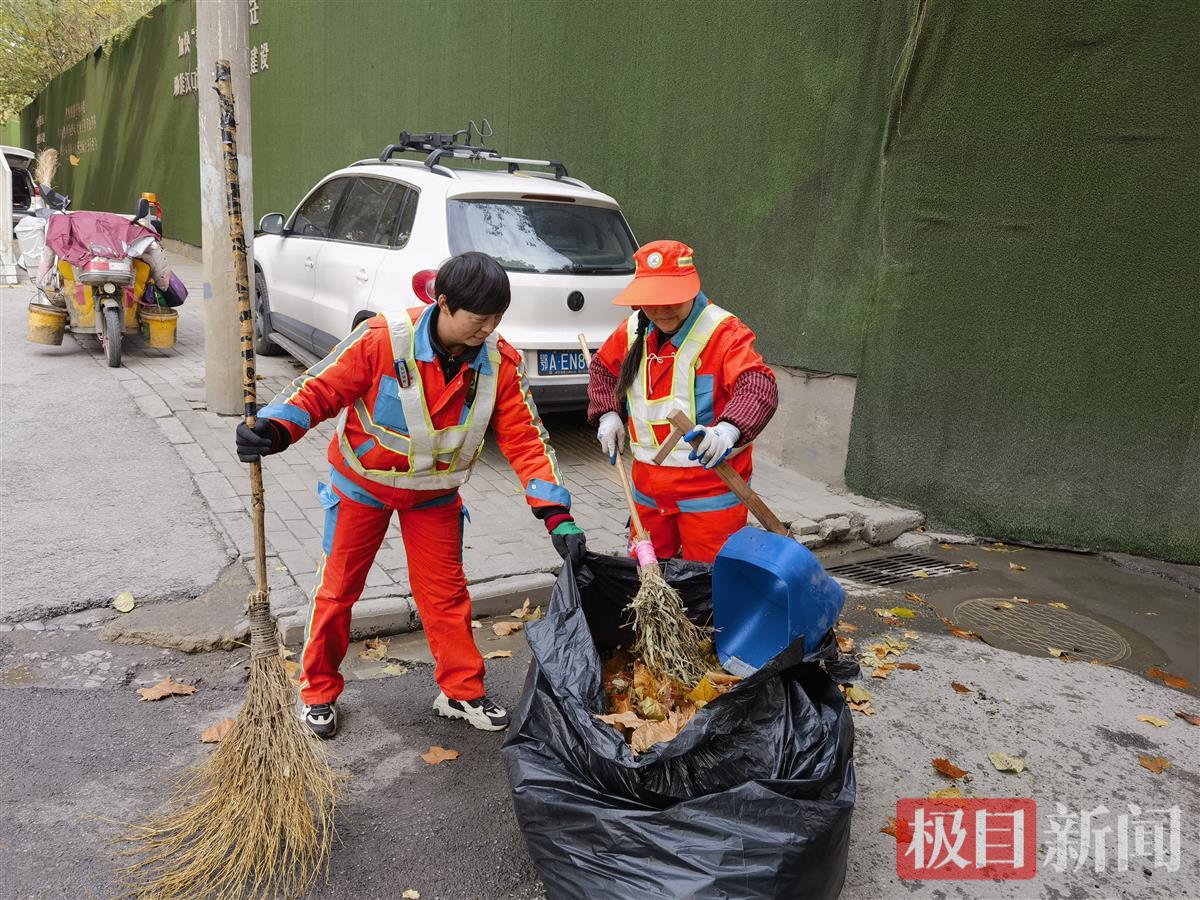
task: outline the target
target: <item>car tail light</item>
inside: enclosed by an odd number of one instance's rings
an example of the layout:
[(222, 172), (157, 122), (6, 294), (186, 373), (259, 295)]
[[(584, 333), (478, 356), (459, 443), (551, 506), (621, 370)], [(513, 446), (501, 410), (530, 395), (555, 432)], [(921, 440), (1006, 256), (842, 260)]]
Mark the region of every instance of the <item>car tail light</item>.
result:
[(412, 289), (417, 298), (427, 304), (432, 304), (436, 301), (435, 288), (436, 270), (423, 270), (416, 273), (412, 279)]

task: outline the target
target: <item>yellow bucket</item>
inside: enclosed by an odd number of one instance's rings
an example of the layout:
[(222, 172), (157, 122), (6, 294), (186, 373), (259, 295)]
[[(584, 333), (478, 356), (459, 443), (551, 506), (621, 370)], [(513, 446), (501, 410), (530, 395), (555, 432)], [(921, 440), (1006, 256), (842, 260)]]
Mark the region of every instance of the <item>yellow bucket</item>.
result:
[(141, 321), (145, 324), (149, 348), (168, 349), (175, 347), (178, 318), (177, 310), (158, 307), (148, 308), (142, 307), (140, 311)]
[(37, 303), (30, 303), (28, 309), (28, 340), (32, 342), (49, 345), (61, 345), (66, 324), (68, 320), (68, 314), (66, 310)]

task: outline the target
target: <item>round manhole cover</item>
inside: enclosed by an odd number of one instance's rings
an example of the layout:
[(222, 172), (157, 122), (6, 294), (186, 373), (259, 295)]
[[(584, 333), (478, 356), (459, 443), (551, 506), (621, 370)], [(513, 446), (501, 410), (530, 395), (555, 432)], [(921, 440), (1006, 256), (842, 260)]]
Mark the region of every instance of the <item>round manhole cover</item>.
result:
[(1015, 644), (1039, 655), (1047, 655), (1048, 648), (1061, 649), (1077, 657), (1112, 663), (1129, 656), (1130, 648), (1126, 640), (1113, 629), (1087, 616), (1041, 604), (1020, 604), (1001, 606), (1012, 602), (1004, 598), (981, 598), (964, 601), (955, 606), (953, 617), (957, 626), (977, 631), (985, 637), (991, 632), (1000, 640)]

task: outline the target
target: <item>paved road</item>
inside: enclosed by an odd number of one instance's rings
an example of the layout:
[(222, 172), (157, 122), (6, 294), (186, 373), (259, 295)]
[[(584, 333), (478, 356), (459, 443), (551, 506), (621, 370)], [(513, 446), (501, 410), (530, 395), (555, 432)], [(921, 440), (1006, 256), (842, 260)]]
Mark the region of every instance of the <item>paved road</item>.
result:
[(229, 559), (186, 467), (158, 427), (142, 414), (118, 381), (116, 372), (99, 365), (69, 334), (61, 347), (46, 347), (25, 341), (29, 287), (0, 289), (0, 524), (0, 621), (18, 621), (106, 604), (120, 591), (130, 591), (143, 600), (195, 595), (212, 583)]
[[(855, 715), (858, 790), (844, 898), (1176, 898), (1194, 896), (1200, 857), (1200, 757), (1195, 752), (1200, 731), (1173, 715), (1176, 709), (1198, 712), (1195, 698), (1117, 668), (1024, 655), (948, 636), (932, 607), (911, 603), (916, 617), (889, 627), (872, 610), (902, 605), (910, 583), (892, 588), (853, 587), (845, 612), (859, 650), (886, 633), (909, 643), (900, 659), (921, 668), (866, 681), (875, 715)], [(111, 896), (111, 819), (133, 819), (163, 797), (178, 769), (210, 751), (198, 742), (199, 731), (233, 711), (244, 695), (239, 675), (245, 652), (194, 654), (101, 644), (86, 630), (15, 631), (0, 636), (0, 701), (6, 713), (6, 751), (0, 764), (0, 789), (7, 811), (0, 823), (0, 867), (5, 873), (2, 897), (79, 898)], [(310, 896), (340, 900), (393, 900), (410, 887), (427, 900), (535, 900), (542, 891), (516, 825), (498, 748), (502, 738), (434, 718), (428, 707), (435, 690), (423, 637), (417, 633), (391, 639), (388, 655), (414, 664), (405, 675), (375, 679), (350, 649), (350, 681), (343, 697), (344, 732), (332, 743), (352, 781), (340, 815), (342, 841), (333, 858), (331, 878)], [(971, 773), (957, 782), (966, 797), (1032, 797), (1039, 805), (1039, 871), (1033, 882), (902, 883), (895, 875), (894, 840), (880, 832), (900, 797), (920, 797), (950, 784), (929, 763), (940, 756)], [(1167, 859), (1176, 870), (1135, 855), (1117, 869), (1116, 816), (1130, 814), (1130, 803), (1146, 811), (1181, 807), (1180, 853)], [(1097, 873), (1089, 856), (1080, 872), (1047, 864), (1046, 845), (1054, 842), (1051, 820), (1060, 802), (1071, 816), (1104, 807), (1095, 824), (1107, 828), (1108, 867)], [(488, 689), (502, 704), (516, 705), (529, 656), (523, 635), (493, 640), (483, 628), (476, 637), (486, 649), (513, 649), (514, 658), (489, 661)], [(180, 680), (200, 679), (195, 696), (139, 703), (133, 689), (169, 674)], [(1020, 775), (998, 772), (986, 755), (996, 751), (1025, 756), (1027, 770)], [(433, 744), (460, 750), (461, 759), (431, 768), (418, 757)], [(1141, 756), (1166, 758), (1171, 767), (1155, 775), (1138, 764)], [(1144, 713), (1168, 721), (1164, 728), (1137, 720)]]

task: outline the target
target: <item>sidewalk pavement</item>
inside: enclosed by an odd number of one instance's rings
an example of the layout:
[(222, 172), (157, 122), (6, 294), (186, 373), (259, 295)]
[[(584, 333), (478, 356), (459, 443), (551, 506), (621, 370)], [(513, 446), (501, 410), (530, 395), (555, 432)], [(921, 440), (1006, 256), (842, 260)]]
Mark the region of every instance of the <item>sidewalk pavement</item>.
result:
[[(111, 371), (145, 415), (154, 420), (177, 450), (227, 540), (247, 562), (254, 556), (247, 467), (236, 458), (233, 439), (236, 417), (215, 415), (205, 409), (203, 336), (205, 314), (202, 267), (175, 254), (176, 271), (188, 286), (191, 299), (179, 309), (178, 341), (174, 350), (152, 350), (135, 340), (126, 347), (123, 368)], [(519, 482), (491, 440), (474, 473), (461, 492), (472, 519), (465, 532), (464, 563), (476, 608), (505, 612), (524, 597), (546, 595), (560, 563), (541, 522), (530, 514)], [(316, 495), (316, 484), (328, 478), (327, 448), (333, 428), (333, 421), (323, 423), (286, 452), (263, 461), (269, 574), (273, 604), (286, 643), (301, 641), (309, 595), (320, 556), (324, 514)], [(851, 542), (845, 549), (889, 542), (923, 522), (922, 515), (853, 495), (834, 493), (828, 486), (776, 466), (756, 463), (755, 487), (802, 541), (813, 547), (834, 541)], [(605, 463), (580, 413), (549, 417), (546, 422), (572, 497), (575, 517), (588, 534), (589, 548), (602, 553), (625, 553), (627, 517), (615, 471)], [(353, 636), (400, 632), (419, 627), (409, 588), (402, 538), (398, 528), (390, 531), (367, 578), (366, 589), (354, 612)], [(258, 358), (259, 402), (266, 403), (303, 370), (301, 364), (286, 356)], [(79, 342), (98, 358), (101, 352), (98, 342), (84, 337)]]

